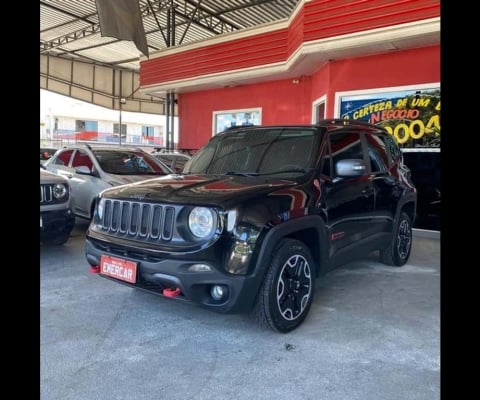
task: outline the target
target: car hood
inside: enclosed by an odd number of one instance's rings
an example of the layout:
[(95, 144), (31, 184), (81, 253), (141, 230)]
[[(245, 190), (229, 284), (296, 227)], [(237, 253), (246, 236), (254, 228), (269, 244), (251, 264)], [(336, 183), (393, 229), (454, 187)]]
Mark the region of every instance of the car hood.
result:
[(108, 174), (108, 178), (107, 179), (110, 183), (114, 183), (118, 185), (122, 185), (141, 181), (158, 178), (160, 176), (158, 175), (126, 175)]
[(192, 204), (218, 206), (226, 206), (264, 195), (282, 188), (287, 188), (298, 185), (296, 181), (289, 179), (274, 178), (266, 176), (237, 176), (215, 175), (168, 175), (162, 177), (109, 189), (103, 192), (104, 197), (142, 201), (157, 201), (162, 203), (181, 204)]
[(66, 183), (67, 179), (61, 176), (46, 170), (42, 168), (40, 168), (40, 182), (41, 184), (52, 183)]

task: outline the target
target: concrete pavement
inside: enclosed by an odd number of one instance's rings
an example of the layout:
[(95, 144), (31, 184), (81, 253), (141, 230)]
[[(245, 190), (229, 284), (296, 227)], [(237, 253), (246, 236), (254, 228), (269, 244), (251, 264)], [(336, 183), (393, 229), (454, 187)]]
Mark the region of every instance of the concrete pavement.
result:
[(84, 233), (88, 223), (79, 219), (70, 240), (61, 247), (40, 247), (40, 316), (41, 326), (40, 391), (42, 400), (179, 399), (259, 399), (384, 400), (435, 400), (440, 398), (440, 240), (426, 237), (415, 237), (412, 255), (408, 264), (401, 268), (387, 267), (380, 263), (377, 255), (340, 267), (318, 280), (314, 303), (304, 324), (289, 334), (281, 334), (261, 328), (247, 315), (222, 315), (125, 287), (90, 273), (84, 254)]

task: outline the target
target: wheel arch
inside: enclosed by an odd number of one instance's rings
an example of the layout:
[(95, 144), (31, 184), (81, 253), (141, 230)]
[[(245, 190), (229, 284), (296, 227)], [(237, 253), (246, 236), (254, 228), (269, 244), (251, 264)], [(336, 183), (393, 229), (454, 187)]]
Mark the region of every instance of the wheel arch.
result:
[(315, 269), (317, 277), (322, 271), (327, 269), (328, 258), (327, 239), (325, 223), (321, 217), (316, 215), (312, 215), (298, 218), (288, 221), (276, 226), (269, 231), (264, 238), (260, 252), (255, 265), (255, 271), (261, 271), (264, 273), (276, 245), (281, 239), (286, 238), (296, 239), (302, 242), (309, 248), (315, 263)]
[(400, 212), (405, 212), (409, 217), (411, 221), (412, 225), (414, 223), (416, 212), (416, 205), (414, 201), (410, 201), (403, 204), (402, 205), (399, 210), (398, 215), (398, 216), (402, 213)]

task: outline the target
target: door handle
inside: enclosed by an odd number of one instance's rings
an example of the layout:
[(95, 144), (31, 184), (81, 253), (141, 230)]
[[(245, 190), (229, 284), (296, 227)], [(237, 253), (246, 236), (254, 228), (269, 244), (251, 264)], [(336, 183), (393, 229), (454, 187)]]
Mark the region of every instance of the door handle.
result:
[(66, 174), (67, 178), (71, 179), (73, 176), (72, 174), (67, 174), (67, 176)]

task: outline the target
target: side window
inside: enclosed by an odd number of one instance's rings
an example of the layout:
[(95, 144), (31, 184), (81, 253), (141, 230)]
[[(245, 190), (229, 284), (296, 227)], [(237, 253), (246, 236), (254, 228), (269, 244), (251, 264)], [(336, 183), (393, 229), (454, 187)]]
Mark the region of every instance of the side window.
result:
[(55, 159), (53, 163), (55, 165), (69, 166), (69, 161), (71, 157), (74, 150), (66, 150), (62, 152), (61, 152)]
[(402, 155), (401, 151), (396, 143), (394, 139), (391, 135), (387, 135), (383, 137), (385, 142), (386, 147), (386, 151), (387, 151), (390, 157), (390, 160), (392, 160), (392, 163), (396, 162), (401, 156)]
[(77, 150), (74, 156), (72, 163), (72, 168), (76, 168), (80, 166), (86, 166), (91, 172), (93, 164), (89, 156), (85, 151), (81, 150)]
[(386, 145), (382, 137), (378, 135), (367, 134), (365, 135), (366, 139), (368, 148), (368, 154), (370, 162), (371, 170), (373, 173), (386, 171), (391, 163), (390, 163), (388, 154), (386, 149)]
[(332, 172), (331, 159), (330, 137), (328, 137), (324, 152), (322, 159), (323, 165), (322, 163), (321, 170), (323, 175), (330, 177), (332, 177), (331, 170)]
[(351, 132), (340, 132), (338, 133), (330, 133), (330, 143), (333, 165), (333, 170), (331, 175), (333, 178), (337, 177), (336, 170), (336, 165), (340, 160), (349, 159), (364, 160), (363, 154), (361, 140), (359, 133)]

